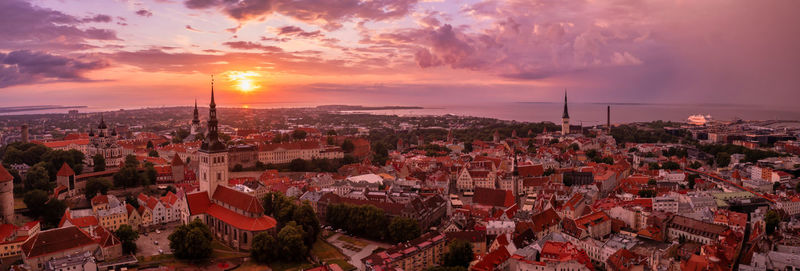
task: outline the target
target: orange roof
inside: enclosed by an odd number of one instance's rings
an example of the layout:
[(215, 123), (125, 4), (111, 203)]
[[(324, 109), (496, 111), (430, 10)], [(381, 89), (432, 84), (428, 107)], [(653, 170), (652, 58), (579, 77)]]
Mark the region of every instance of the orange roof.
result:
[(237, 191), (227, 187), (220, 185), (216, 189), (212, 198), (215, 200), (225, 203), (233, 207), (247, 212), (254, 213), (263, 213), (264, 210), (257, 198), (249, 194)]
[(108, 204), (108, 196), (100, 194), (97, 195), (91, 199), (91, 204), (93, 205), (104, 204)]
[(274, 228), (277, 224), (276, 220), (268, 216), (262, 215), (256, 218), (245, 216), (212, 203), (208, 208), (206, 213), (225, 222), (226, 223), (239, 229), (251, 231), (265, 231)]
[(201, 192), (188, 194), (186, 195), (187, 203), (189, 207), (190, 211), (190, 215), (194, 215), (206, 213), (207, 210), (211, 203), (208, 197), (207, 192), (203, 191)]
[(581, 228), (586, 229), (589, 225), (593, 226), (610, 220), (610, 218), (605, 212), (599, 211), (588, 215), (586, 215), (575, 220), (576, 225)]
[(89, 143), (89, 139), (77, 139), (73, 140), (65, 140), (57, 141), (43, 142), (40, 144), (44, 145), (49, 148), (60, 148), (68, 146), (71, 144), (82, 145), (88, 145)]
[(7, 170), (4, 166), (0, 166), (0, 182), (6, 182), (13, 181), (13, 177)]
[(75, 175), (75, 172), (71, 168), (65, 161), (62, 165), (62, 166), (58, 172), (57, 171), (57, 176), (67, 177), (70, 176)]
[(94, 245), (95, 241), (88, 236), (88, 234), (76, 227), (69, 227), (65, 228), (58, 228), (40, 232), (21, 245), (21, 250), (26, 258), (32, 258), (56, 253), (84, 246)]

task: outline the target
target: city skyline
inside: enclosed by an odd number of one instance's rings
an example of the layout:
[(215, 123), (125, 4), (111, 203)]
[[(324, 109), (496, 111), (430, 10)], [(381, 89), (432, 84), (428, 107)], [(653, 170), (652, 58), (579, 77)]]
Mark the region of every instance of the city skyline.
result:
[(0, 4), (0, 33), (7, 37), (0, 45), (0, 97), (6, 106), (54, 104), (121, 107), (130, 106), (190, 105), (196, 97), (203, 97), (210, 74), (219, 75), (218, 95), (231, 107), (252, 104), (335, 104), (404, 105), (471, 104), (513, 102), (557, 102), (564, 88), (568, 88), (572, 102), (582, 103), (746, 104), (787, 106), (797, 99), (800, 80), (796, 77), (800, 39), (795, 34), (798, 19), (790, 13), (800, 4), (790, 1), (742, 2), (707, 1), (700, 3), (677, 1), (628, 2), (470, 1), (371, 1), (328, 2), (242, 1), (236, 5), (225, 1), (33, 1), (11, 0)]

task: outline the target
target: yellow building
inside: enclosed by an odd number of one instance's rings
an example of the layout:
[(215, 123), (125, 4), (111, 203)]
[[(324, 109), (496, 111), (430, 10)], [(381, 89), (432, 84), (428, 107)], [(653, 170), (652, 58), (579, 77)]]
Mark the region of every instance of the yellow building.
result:
[(138, 232), (140, 225), (141, 227), (142, 220), (141, 216), (136, 208), (129, 204), (126, 204), (127, 218), (127, 224), (131, 226), (133, 230), (137, 230)]
[(385, 270), (389, 269), (394, 270), (423, 270), (441, 264), (446, 250), (446, 239), (443, 234), (431, 232), (411, 241), (394, 246), (384, 251), (372, 254), (363, 260), (367, 270)]
[(21, 245), (31, 237), (40, 231), (40, 223), (37, 221), (31, 221), (20, 227), (18, 227), (12, 224), (4, 224), (0, 225), (0, 258), (5, 258), (19, 255), (21, 252)]

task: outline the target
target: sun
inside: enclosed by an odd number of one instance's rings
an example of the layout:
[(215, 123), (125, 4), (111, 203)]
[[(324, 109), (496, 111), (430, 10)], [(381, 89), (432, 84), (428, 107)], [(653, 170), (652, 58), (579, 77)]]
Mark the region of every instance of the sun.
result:
[(253, 71), (230, 71), (226, 72), (228, 81), (237, 89), (242, 92), (250, 92), (260, 88), (261, 86), (257, 84), (256, 78), (262, 76), (258, 73)]

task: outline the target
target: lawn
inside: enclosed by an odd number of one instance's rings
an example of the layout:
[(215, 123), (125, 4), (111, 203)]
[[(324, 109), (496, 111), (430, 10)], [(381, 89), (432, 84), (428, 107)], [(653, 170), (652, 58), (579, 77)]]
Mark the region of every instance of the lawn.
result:
[(339, 265), (343, 270), (355, 270), (355, 267), (347, 262), (347, 257), (341, 253), (333, 246), (326, 241), (319, 239), (314, 244), (311, 251), (311, 254), (321, 261), (329, 263), (335, 263)]
[(368, 245), (367, 243), (358, 239), (345, 235), (340, 235), (337, 239), (351, 244), (358, 247), (362, 248)]

